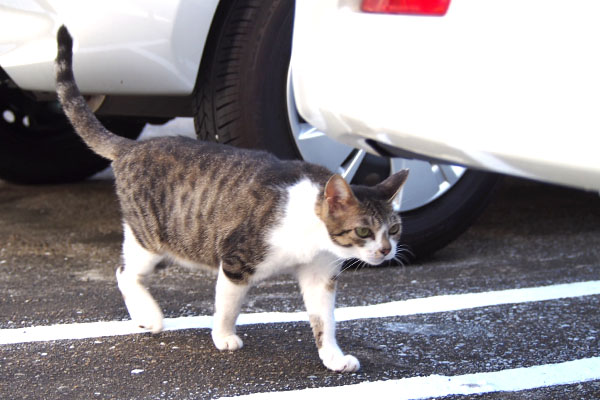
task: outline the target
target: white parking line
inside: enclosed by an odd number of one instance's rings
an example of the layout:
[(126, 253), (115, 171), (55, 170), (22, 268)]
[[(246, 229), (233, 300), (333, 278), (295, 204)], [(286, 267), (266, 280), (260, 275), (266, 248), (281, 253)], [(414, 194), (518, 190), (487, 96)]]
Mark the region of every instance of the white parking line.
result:
[[(600, 294), (600, 281), (581, 282), (529, 288), (514, 289), (486, 292), (436, 296), (357, 307), (340, 308), (335, 311), (336, 321), (389, 317), (454, 311), (489, 306), (543, 301)], [(0, 345), (55, 340), (72, 340), (143, 333), (146, 331), (135, 326), (132, 321), (102, 321), (100, 322), (64, 324), (23, 328), (0, 329)], [(239, 325), (309, 321), (306, 312), (274, 313), (263, 313), (241, 314), (238, 320)], [(164, 322), (164, 330), (168, 331), (175, 330), (211, 328), (212, 316), (197, 316), (195, 317), (167, 318)]]
[(533, 389), (544, 387), (578, 383), (600, 379), (600, 358), (596, 357), (554, 364), (541, 365), (530, 367), (510, 369), (498, 371), (455, 376), (446, 376), (434, 375), (423, 377), (416, 377), (385, 381), (365, 382), (357, 384), (335, 387), (310, 388), (301, 390), (282, 392), (259, 393), (234, 397), (238, 399), (263, 399), (268, 400), (279, 399), (288, 400), (314, 398), (343, 398), (347, 400), (354, 399), (377, 398), (389, 398), (392, 393), (395, 400), (404, 400), (423, 399), (455, 395), (464, 395), (497, 392), (510, 392)]

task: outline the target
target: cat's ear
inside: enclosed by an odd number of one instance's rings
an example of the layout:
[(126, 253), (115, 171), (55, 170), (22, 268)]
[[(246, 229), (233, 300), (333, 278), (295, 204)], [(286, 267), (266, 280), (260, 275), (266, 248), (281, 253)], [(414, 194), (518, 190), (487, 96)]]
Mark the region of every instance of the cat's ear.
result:
[(327, 203), (329, 213), (336, 213), (345, 211), (352, 207), (357, 205), (358, 201), (347, 182), (339, 174), (335, 174), (330, 178), (325, 186), (324, 192), (324, 196)]
[(408, 176), (409, 171), (408, 169), (404, 169), (390, 176), (380, 183), (374, 187), (381, 192), (384, 198), (386, 198), (388, 202), (391, 202), (397, 195), (401, 189), (405, 182)]

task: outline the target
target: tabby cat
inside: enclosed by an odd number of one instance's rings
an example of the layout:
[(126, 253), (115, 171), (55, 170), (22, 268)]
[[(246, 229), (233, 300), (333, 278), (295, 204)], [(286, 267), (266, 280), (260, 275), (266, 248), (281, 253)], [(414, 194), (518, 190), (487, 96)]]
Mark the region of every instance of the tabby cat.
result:
[(326, 367), (334, 371), (349, 372), (359, 370), (360, 364), (356, 358), (341, 351), (335, 337), (334, 305), (337, 279), (343, 261), (352, 257), (376, 265), (395, 257), (401, 229), (401, 220), (390, 205), (408, 176), (407, 169), (395, 174), (373, 187), (349, 186), (342, 177), (320, 166), (300, 161), (283, 161), (266, 152), (242, 149), (180, 137), (159, 138), (138, 142), (117, 136), (106, 129), (89, 109), (75, 82), (72, 67), (72, 38), (64, 26), (57, 31), (58, 53), (55, 64), (57, 92), (64, 110), (75, 129), (93, 151), (112, 161), (124, 225), (123, 264), (116, 272), (118, 284), (131, 318), (140, 326), (155, 333), (161, 331), (163, 316), (160, 308), (143, 284), (144, 277), (150, 274), (161, 260), (168, 259), (188, 266), (218, 269), (212, 339), (218, 350), (238, 350), (243, 344), (234, 327), (244, 298), (252, 285), (277, 273), (291, 273), (298, 279), (320, 357)]

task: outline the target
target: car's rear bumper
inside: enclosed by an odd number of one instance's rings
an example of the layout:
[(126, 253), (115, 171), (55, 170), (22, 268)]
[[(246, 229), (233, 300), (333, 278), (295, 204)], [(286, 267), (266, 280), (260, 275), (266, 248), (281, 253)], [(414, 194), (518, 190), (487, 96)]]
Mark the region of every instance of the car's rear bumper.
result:
[(297, 2), (292, 62), (292, 76), (297, 107), (306, 120), (338, 140), (354, 146), (370, 149), (365, 138), (449, 162), (585, 188), (600, 189), (600, 31), (600, 3), (594, 0), (577, 0), (567, 3), (555, 0), (453, 0), (445, 17), (433, 17), (366, 14), (358, 11), (358, 0), (305, 0)]

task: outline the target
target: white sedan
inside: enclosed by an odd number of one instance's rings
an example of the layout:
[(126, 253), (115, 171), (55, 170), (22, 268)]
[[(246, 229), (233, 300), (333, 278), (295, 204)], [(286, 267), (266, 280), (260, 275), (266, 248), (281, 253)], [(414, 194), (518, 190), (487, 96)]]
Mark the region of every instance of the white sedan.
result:
[[(105, 96), (94, 107), (107, 126), (120, 134), (135, 138), (147, 122), (163, 122), (177, 116), (194, 117), (198, 138), (247, 147), (268, 149), (283, 158), (300, 158), (327, 166), (353, 183), (374, 184), (398, 168), (411, 168), (410, 180), (395, 205), (404, 218), (403, 240), (417, 256), (430, 254), (464, 231), (485, 205), (499, 176), (486, 170), (537, 178), (600, 190), (598, 163), (592, 160), (599, 123), (591, 117), (599, 96), (583, 97), (599, 91), (594, 43), (599, 30), (592, 22), (599, 8), (591, 1), (575, 0), (567, 5), (550, 0), (530, 2), (477, 0), (316, 0), (206, 0), (194, 2), (179, 0), (107, 0), (103, 1), (27, 0), (0, 4), (0, 178), (18, 183), (53, 183), (80, 180), (105, 167), (107, 161), (91, 154), (69, 127), (55, 99), (52, 61), (55, 56), (55, 31), (64, 23), (75, 37), (74, 70), (83, 93)], [(570, 146), (579, 147), (575, 157)], [(294, 26), (293, 58), (290, 62)]]

